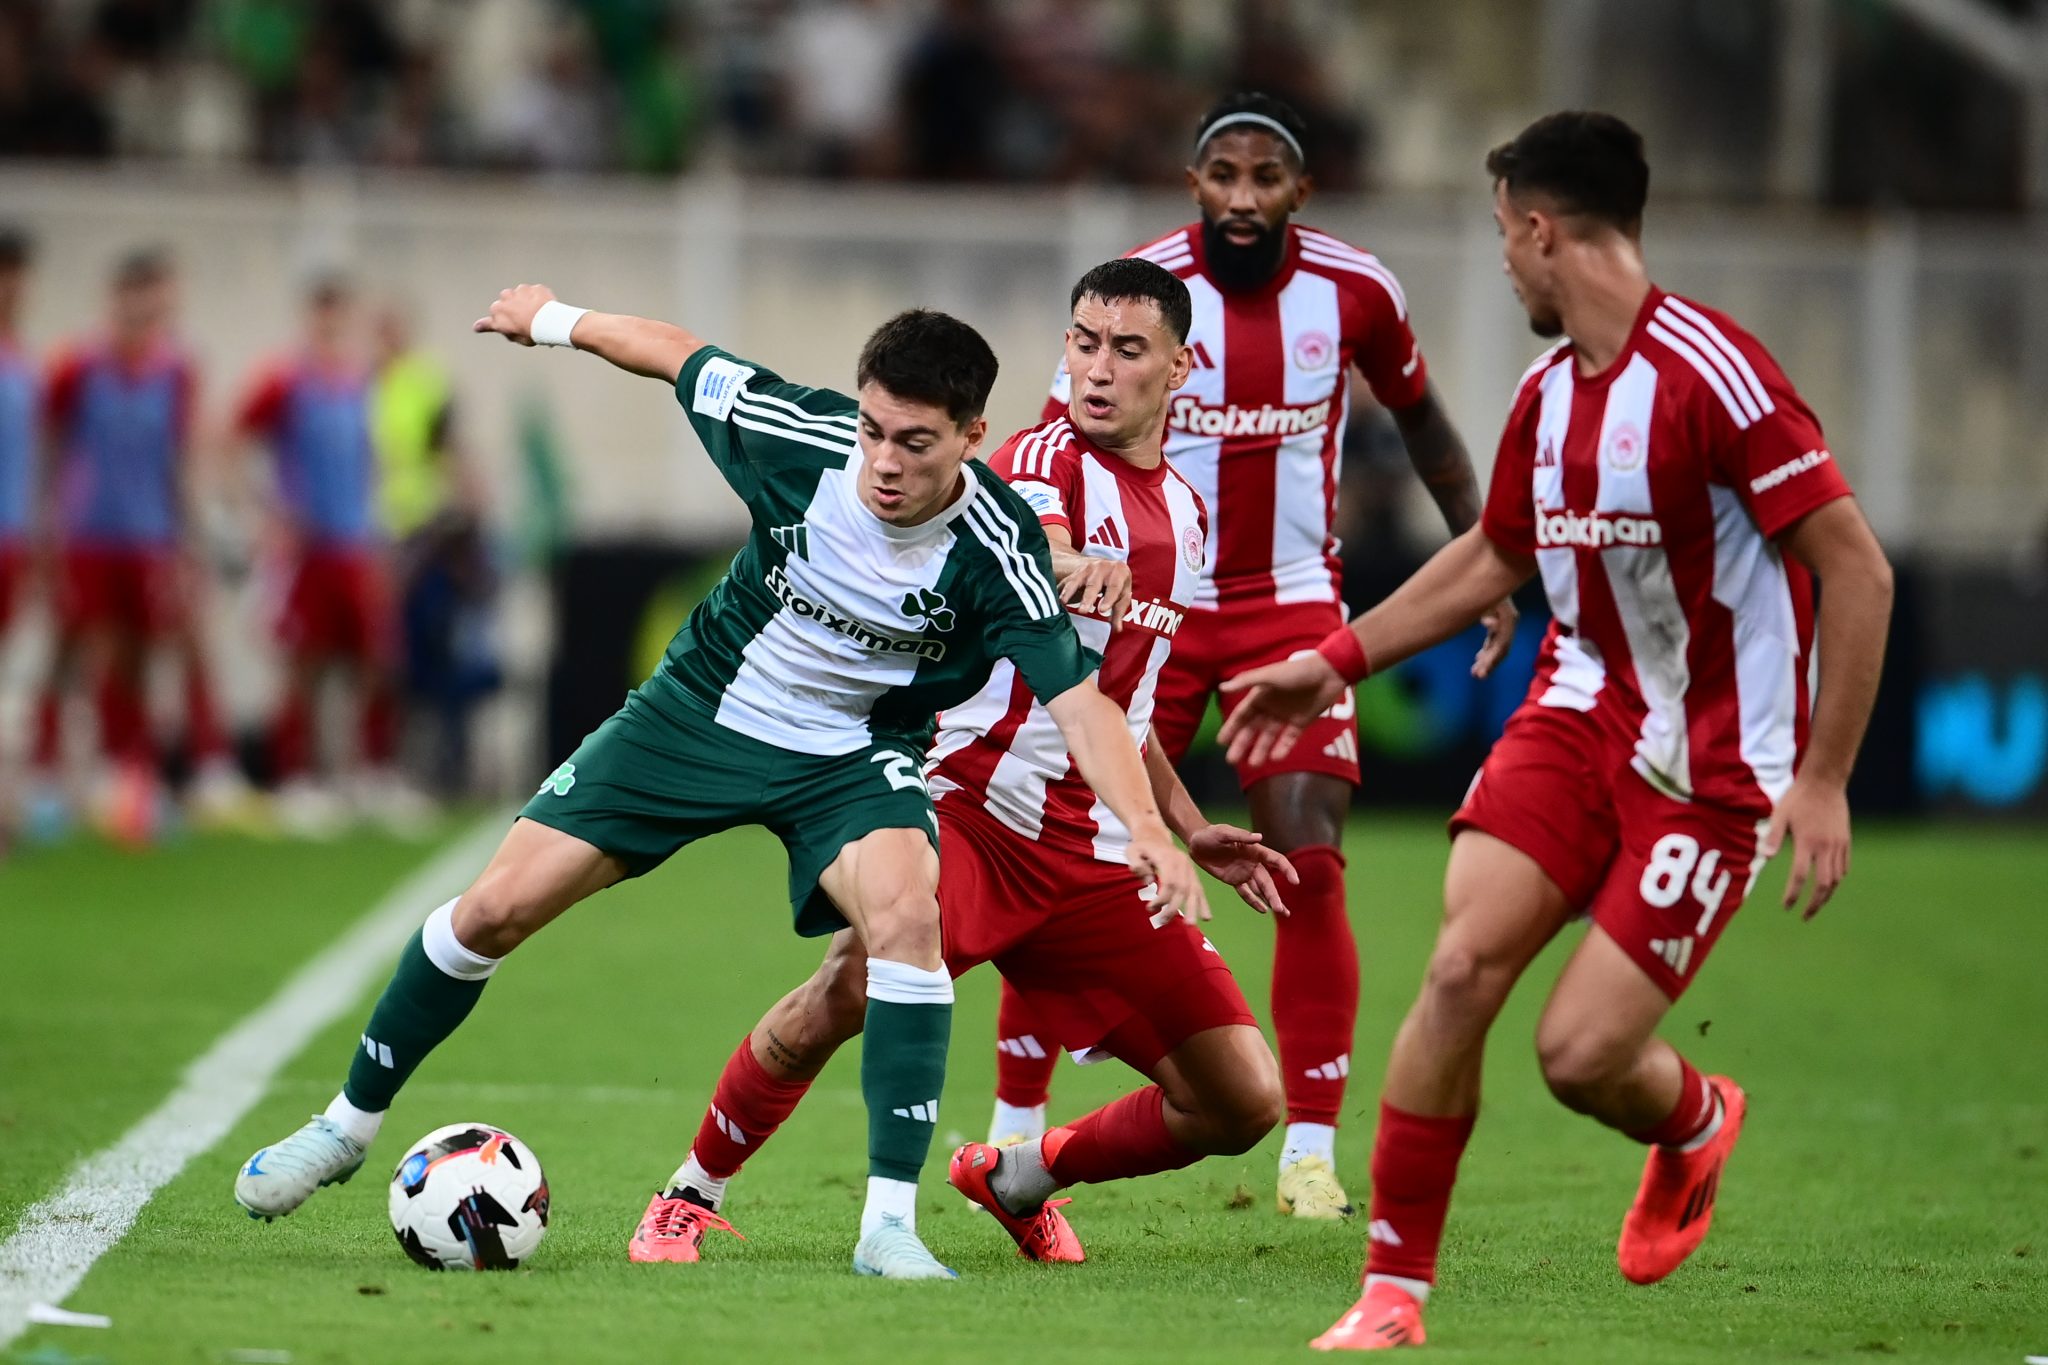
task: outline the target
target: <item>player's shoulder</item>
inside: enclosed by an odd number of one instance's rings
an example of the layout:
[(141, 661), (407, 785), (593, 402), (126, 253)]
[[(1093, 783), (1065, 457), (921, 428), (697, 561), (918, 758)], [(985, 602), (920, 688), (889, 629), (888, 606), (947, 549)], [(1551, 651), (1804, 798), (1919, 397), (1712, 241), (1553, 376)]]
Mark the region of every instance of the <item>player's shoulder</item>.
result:
[(1398, 318), (1407, 319), (1406, 296), (1394, 272), (1374, 253), (1321, 230), (1290, 223), (1297, 269), (1329, 279), (1343, 292), (1371, 306), (1383, 300), (1391, 304)]
[(836, 428), (827, 435), (838, 436), (838, 426), (849, 430), (859, 403), (851, 396), (834, 390), (809, 387), (789, 381), (765, 365), (707, 344), (691, 354), (677, 373), (676, 396), (692, 414), (727, 422), (740, 414), (782, 431), (799, 432), (822, 419)]
[(1657, 300), (1644, 332), (1643, 347), (1671, 363), (1659, 367), (1677, 378), (1683, 392), (1693, 400), (1713, 403), (1725, 408), (1738, 427), (1744, 427), (1775, 409), (1776, 397), (1791, 393), (1790, 385), (1766, 347), (1727, 313), (1679, 295), (1664, 292)]
[(1163, 236), (1142, 244), (1125, 253), (1126, 257), (1149, 260), (1176, 275), (1184, 277), (1196, 273), (1198, 268), (1195, 245), (1200, 229), (1200, 223), (1191, 223)]
[(1067, 415), (1063, 413), (1013, 434), (988, 460), (992, 469), (1006, 479), (1030, 479), (1050, 481), (1061, 475), (1070, 475), (1078, 468), (1082, 450), (1077, 433)]
[(1512, 402), (1518, 407), (1533, 399), (1544, 377), (1561, 361), (1569, 361), (1572, 355), (1572, 344), (1569, 338), (1560, 338), (1542, 351), (1523, 371), (1515, 385)]
[(982, 460), (969, 459), (964, 466), (976, 484), (970, 504), (954, 524), (956, 534), (997, 553), (1027, 551), (1044, 539), (1037, 512), (1003, 474)]

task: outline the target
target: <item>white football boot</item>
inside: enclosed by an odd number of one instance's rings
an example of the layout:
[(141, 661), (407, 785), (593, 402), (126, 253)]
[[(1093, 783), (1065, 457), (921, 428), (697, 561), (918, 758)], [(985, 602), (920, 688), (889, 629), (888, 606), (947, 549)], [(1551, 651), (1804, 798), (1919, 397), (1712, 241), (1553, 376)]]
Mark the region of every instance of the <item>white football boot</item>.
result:
[(915, 1232), (894, 1215), (885, 1215), (878, 1226), (860, 1239), (854, 1253), (853, 1266), (859, 1275), (899, 1280), (956, 1279), (958, 1273), (938, 1262)]
[(320, 1187), (346, 1182), (364, 1163), (366, 1149), (324, 1115), (314, 1115), (308, 1123), (278, 1143), (259, 1149), (240, 1169), (234, 1187), (234, 1199), (253, 1218), (273, 1219), (292, 1213)]

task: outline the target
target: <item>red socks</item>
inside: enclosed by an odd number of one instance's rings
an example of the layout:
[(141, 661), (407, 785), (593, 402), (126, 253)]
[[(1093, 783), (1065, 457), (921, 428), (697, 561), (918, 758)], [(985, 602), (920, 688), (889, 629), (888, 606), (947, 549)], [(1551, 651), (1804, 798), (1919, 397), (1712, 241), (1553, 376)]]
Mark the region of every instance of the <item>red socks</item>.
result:
[(1061, 1186), (1131, 1178), (1184, 1167), (1200, 1159), (1200, 1154), (1181, 1145), (1170, 1134), (1163, 1119), (1163, 1092), (1155, 1084), (1125, 1096), (1073, 1122), (1048, 1132), (1040, 1146), (1047, 1169)]
[(1410, 1114), (1382, 1101), (1371, 1167), (1372, 1186), (1366, 1273), (1400, 1277), (1434, 1283), (1438, 1253), (1458, 1164), (1475, 1124), (1476, 1116), (1433, 1117)]
[(1673, 1112), (1661, 1123), (1648, 1129), (1632, 1132), (1627, 1135), (1640, 1143), (1676, 1147), (1682, 1146), (1699, 1136), (1713, 1119), (1716, 1108), (1716, 1093), (1703, 1076), (1681, 1055), (1681, 1087), (1679, 1100)]
[(1005, 980), (1001, 987), (998, 1019), (997, 1098), (1004, 1104), (1019, 1108), (1033, 1108), (1048, 1103), (1049, 1088), (1061, 1049), (1039, 1029), (1023, 996)]
[(1301, 878), (1299, 886), (1287, 886), (1283, 894), (1292, 914), (1277, 920), (1272, 986), (1272, 1013), (1286, 1098), (1288, 1123), (1337, 1124), (1349, 1069), (1359, 996), (1358, 955), (1346, 904), (1342, 856), (1334, 846), (1316, 845), (1287, 853)]
[(783, 1081), (771, 1076), (752, 1053), (750, 1037), (745, 1039), (727, 1062), (716, 1085), (713, 1098), (691, 1148), (704, 1173), (719, 1179), (731, 1177), (792, 1113), (810, 1086), (810, 1081)]

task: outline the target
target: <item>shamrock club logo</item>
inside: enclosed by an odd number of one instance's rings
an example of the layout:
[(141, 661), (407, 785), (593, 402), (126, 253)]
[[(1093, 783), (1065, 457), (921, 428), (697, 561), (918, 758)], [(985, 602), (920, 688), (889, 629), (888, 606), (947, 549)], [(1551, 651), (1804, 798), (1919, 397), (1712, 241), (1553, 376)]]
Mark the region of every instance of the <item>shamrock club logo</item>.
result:
[(905, 594), (900, 608), (906, 617), (922, 618), (927, 628), (941, 632), (951, 631), (955, 622), (955, 615), (943, 595), (931, 589), (915, 589)]

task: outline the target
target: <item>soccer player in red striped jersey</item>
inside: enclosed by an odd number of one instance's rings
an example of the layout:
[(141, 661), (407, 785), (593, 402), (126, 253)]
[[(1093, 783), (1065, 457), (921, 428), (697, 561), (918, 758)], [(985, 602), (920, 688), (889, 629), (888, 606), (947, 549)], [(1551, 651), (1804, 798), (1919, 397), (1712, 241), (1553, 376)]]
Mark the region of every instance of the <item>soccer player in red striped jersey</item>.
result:
[(1315, 1346), (1343, 1350), (1418, 1344), (1456, 1168), (1475, 1120), (1485, 1035), (1516, 979), (1575, 913), (1592, 921), (1552, 990), (1535, 1038), (1542, 1072), (1559, 1101), (1650, 1148), (1639, 1192), (1623, 1223), (1616, 1258), (1629, 1281), (1650, 1284), (1672, 1273), (1703, 1240), (1747, 1101), (1733, 1080), (1704, 1076), (1656, 1033), (1785, 837), (1796, 850), (1782, 903), (1816, 914), (1846, 874), (1850, 847), (1846, 782), (1875, 698), (1891, 604), (1891, 572), (1810, 410), (1763, 347), (1723, 313), (1657, 288), (1645, 274), (1639, 231), (1649, 176), (1638, 134), (1610, 115), (1568, 112), (1543, 118), (1488, 157), (1507, 272), (1539, 335), (1563, 338), (1523, 376), (1503, 434), (1482, 521), (1314, 654), (1231, 681), (1242, 702), (1225, 731), (1233, 753), (1254, 759), (1284, 748), (1345, 685), (1458, 631), (1501, 594), (1540, 573), (1555, 618), (1534, 685), (1454, 817), (1445, 918), (1420, 994), (1393, 1044), (1376, 1141), (1364, 1296)]
[[(1141, 1176), (1254, 1146), (1277, 1122), (1282, 1094), (1274, 1060), (1226, 964), (1194, 924), (1154, 912), (1125, 858), (1129, 834), (1076, 771), (1065, 741), (1012, 666), (1000, 663), (976, 697), (943, 715), (925, 766), (941, 839), (940, 907), (945, 961), (954, 975), (991, 961), (1040, 1017), (1045, 1047), (1122, 1059), (1154, 1083), (1022, 1145), (966, 1144), (953, 1155), (951, 1182), (995, 1217), (1029, 1259), (1078, 1262), (1084, 1254), (1052, 1195), (1067, 1185)], [(1012, 437), (989, 462), (1037, 510), (1052, 546), (1055, 576), (1085, 645), (1100, 656), (1099, 688), (1125, 708), (1133, 737), (1143, 746), (1157, 804), (1197, 861), (1259, 909), (1286, 913), (1277, 884), (1292, 868), (1248, 831), (1206, 823), (1148, 733), (1160, 671), (1190, 608), (1203, 566), (1204, 506), (1163, 457), (1165, 405), (1188, 371), (1186, 287), (1155, 264), (1123, 258), (1092, 270), (1075, 287), (1066, 355), (1080, 381), (1068, 410)], [(863, 962), (858, 941), (841, 933), (818, 974), (775, 1006), (728, 1060), (690, 1154), (647, 1211), (628, 1251), (635, 1261), (695, 1261), (706, 1230), (727, 1227), (718, 1213), (728, 1181), (791, 1112), (835, 1049), (862, 1029)]]
[[(1469, 458), (1432, 388), (1401, 287), (1390, 269), (1368, 252), (1294, 221), (1314, 187), (1303, 163), (1304, 122), (1282, 101), (1253, 92), (1225, 98), (1201, 121), (1187, 178), (1201, 219), (1132, 252), (1182, 277), (1191, 292), (1193, 370), (1170, 405), (1166, 455), (1200, 492), (1210, 511), (1209, 566), (1159, 685), (1155, 728), (1171, 760), (1183, 757), (1222, 678), (1306, 651), (1344, 621), (1337, 542), (1332, 532), (1351, 371), (1355, 368), (1389, 412), (1453, 535), (1474, 524), (1481, 499)], [(1270, 998), (1287, 1098), (1287, 1133), (1280, 1159), (1278, 1207), (1296, 1217), (1337, 1218), (1351, 1211), (1333, 1164), (1335, 1131), (1349, 1071), (1358, 1000), (1358, 955), (1348, 914), (1340, 836), (1360, 770), (1352, 700), (1348, 690), (1285, 758), (1236, 767), (1256, 828), (1300, 869), (1290, 917), (1278, 923)], [(998, 1092), (990, 1139), (1000, 1142), (1041, 1132), (1054, 1057), (1037, 1046), (1039, 1028), (1014, 991), (1005, 990), (998, 1023)], [(1474, 669), (1484, 675), (1513, 641), (1514, 608), (1504, 601), (1486, 618), (1491, 631)], [(1063, 368), (1045, 416), (1065, 410), (1072, 393)]]

